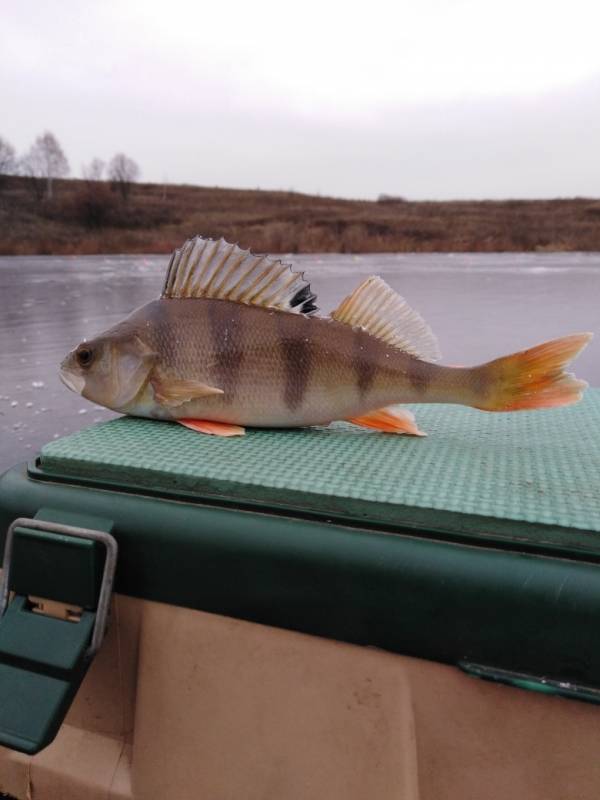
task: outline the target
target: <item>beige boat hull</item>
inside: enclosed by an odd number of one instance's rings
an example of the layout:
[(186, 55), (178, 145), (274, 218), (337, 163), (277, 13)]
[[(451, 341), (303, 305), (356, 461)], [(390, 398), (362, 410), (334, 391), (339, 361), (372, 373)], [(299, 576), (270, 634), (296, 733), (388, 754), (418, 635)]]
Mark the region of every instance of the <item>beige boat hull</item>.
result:
[(600, 707), (541, 695), (474, 679), (451, 667), (192, 610), (115, 595), (110, 630), (54, 743), (33, 758), (0, 747), (0, 790), (22, 800), (267, 800), (306, 800), (311, 797), (332, 800), (558, 800), (597, 800), (600, 793)]

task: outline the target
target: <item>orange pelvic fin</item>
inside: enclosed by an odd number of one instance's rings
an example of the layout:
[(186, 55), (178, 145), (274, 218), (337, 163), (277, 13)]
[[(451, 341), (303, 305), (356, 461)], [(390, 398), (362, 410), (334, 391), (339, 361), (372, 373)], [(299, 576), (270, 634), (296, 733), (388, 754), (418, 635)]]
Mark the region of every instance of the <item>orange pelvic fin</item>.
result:
[(549, 341), (524, 351), (495, 360), (476, 369), (481, 387), (481, 400), (472, 404), (479, 409), (490, 411), (511, 411), (565, 406), (578, 402), (588, 384), (563, 370), (593, 338), (591, 333), (581, 333)]
[(383, 408), (359, 417), (352, 417), (345, 420), (356, 425), (385, 432), (400, 434), (408, 434), (418, 436), (426, 436), (427, 434), (420, 430), (417, 425), (413, 413), (407, 409), (392, 408)]
[(240, 436), (245, 434), (245, 428), (240, 426), (219, 422), (186, 418), (175, 420), (182, 425), (197, 432), (213, 435), (228, 437), (235, 436)]

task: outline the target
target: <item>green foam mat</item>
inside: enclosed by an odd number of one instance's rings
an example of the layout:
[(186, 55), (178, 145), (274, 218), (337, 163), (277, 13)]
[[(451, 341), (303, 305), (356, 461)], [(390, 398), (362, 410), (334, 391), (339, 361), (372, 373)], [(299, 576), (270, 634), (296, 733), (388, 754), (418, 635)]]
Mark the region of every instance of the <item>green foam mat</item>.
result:
[(482, 528), (494, 530), (513, 521), (600, 533), (600, 389), (586, 391), (584, 402), (569, 408), (508, 414), (483, 412), (451, 405), (411, 406), (421, 428), (429, 433), (427, 439), (366, 431), (341, 422), (327, 428), (287, 430), (248, 430), (245, 437), (223, 438), (201, 435), (176, 424), (124, 417), (88, 428), (44, 446), (39, 464), (43, 474), (143, 489), (273, 507), (380, 524), (472, 531)]

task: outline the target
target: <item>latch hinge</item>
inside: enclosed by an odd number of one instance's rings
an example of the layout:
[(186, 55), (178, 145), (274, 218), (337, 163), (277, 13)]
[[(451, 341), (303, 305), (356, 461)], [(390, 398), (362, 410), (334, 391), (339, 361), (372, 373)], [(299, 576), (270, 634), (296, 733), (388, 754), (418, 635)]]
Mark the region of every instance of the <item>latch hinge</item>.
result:
[(56, 601), (51, 599), (32, 596), (28, 595), (27, 599), (29, 609), (34, 613), (76, 623), (80, 621), (83, 611), (83, 607)]

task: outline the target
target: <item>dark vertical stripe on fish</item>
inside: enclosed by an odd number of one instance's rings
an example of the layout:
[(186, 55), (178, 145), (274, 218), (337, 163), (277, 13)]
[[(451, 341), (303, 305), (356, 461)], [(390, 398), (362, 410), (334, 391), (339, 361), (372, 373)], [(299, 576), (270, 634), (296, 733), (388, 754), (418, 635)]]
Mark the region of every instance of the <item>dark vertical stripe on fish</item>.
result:
[(216, 387), (222, 389), (224, 393), (222, 397), (223, 403), (231, 403), (234, 398), (244, 357), (243, 338), (243, 325), (240, 305), (226, 301), (213, 300), (207, 304), (210, 329), (213, 346), (213, 360), (211, 366), (211, 379)]
[(431, 364), (423, 361), (413, 356), (409, 356), (406, 370), (408, 379), (412, 387), (422, 395), (426, 392), (431, 380), (432, 375)]
[(356, 377), (357, 384), (361, 398), (369, 391), (374, 381), (377, 369), (377, 355), (381, 347), (380, 343), (375, 341), (371, 336), (360, 330), (355, 330), (353, 340), (353, 355), (352, 362)]
[(292, 334), (295, 328), (289, 325), (286, 316), (280, 313), (277, 318), (278, 331), (281, 338), (282, 358), (285, 375), (284, 395), (283, 397), (286, 407), (293, 412), (301, 406), (309, 384), (313, 363), (313, 354), (309, 339)]

